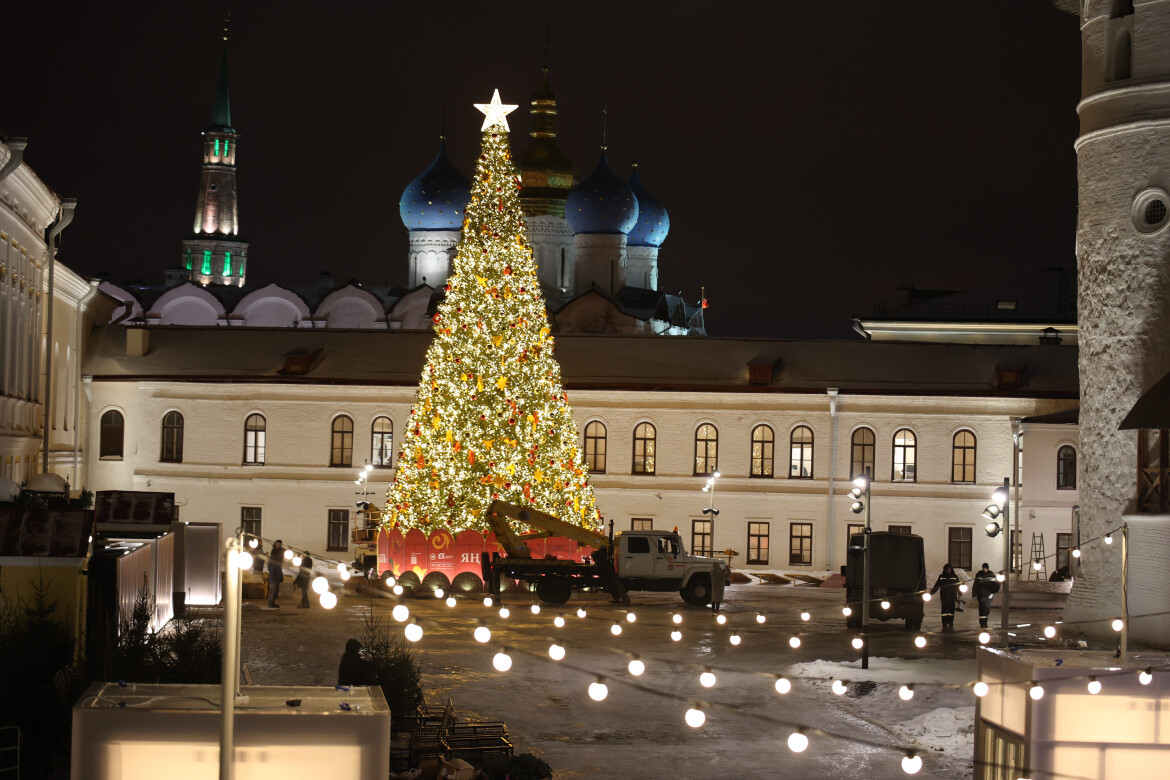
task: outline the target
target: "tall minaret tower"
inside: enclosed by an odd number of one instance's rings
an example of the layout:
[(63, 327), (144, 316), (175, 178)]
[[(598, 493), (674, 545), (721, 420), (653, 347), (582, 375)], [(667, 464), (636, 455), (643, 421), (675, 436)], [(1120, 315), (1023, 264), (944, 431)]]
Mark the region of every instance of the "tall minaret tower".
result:
[(226, 24), (223, 35), (224, 44), (218, 85), (211, 123), (203, 133), (203, 158), (201, 182), (196, 206), (193, 233), (183, 240), (180, 271), (168, 275), (168, 281), (191, 280), (204, 285), (215, 284), (244, 286), (248, 244), (240, 238), (236, 178), (236, 159), (239, 137), (232, 125), (229, 99), (227, 46), (228, 30)]
[(1144, 642), (1170, 646), (1170, 621), (1165, 612), (1170, 596), (1170, 582), (1163, 563), (1170, 550), (1170, 521), (1156, 509), (1145, 515), (1136, 500), (1144, 473), (1138, 443), (1142, 441), (1156, 471), (1167, 450), (1158, 432), (1119, 431), (1120, 423), (1143, 392), (1170, 371), (1170, 144), (1170, 0), (1057, 0), (1057, 6), (1079, 15), (1082, 44), (1082, 99), (1078, 106), (1080, 134), (1076, 142), (1079, 201), (1077, 232), (1080, 399), (1079, 526), (1071, 529), (1084, 546), (1065, 615), (1066, 624), (1080, 625), (1090, 633), (1113, 635), (1108, 623), (1121, 614), (1121, 544), (1104, 545), (1102, 535), (1128, 523), (1130, 636)]

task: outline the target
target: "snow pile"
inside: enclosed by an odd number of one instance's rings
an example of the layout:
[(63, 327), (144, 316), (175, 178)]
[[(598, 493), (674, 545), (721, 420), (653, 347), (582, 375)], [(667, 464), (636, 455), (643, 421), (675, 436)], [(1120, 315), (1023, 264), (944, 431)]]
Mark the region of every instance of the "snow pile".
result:
[(974, 736), (974, 706), (953, 708), (939, 708), (894, 725), (894, 730), (905, 735), (922, 746), (955, 758), (962, 756), (973, 756)]

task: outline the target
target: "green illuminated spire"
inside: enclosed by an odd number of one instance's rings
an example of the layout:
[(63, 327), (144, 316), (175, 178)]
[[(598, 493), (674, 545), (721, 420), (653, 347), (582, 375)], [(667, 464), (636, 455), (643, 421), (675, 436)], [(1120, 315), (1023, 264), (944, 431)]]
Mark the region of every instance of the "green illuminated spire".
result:
[(232, 129), (228, 81), (228, 59), (225, 33), (225, 43), (223, 51), (217, 91), (211, 124), (209, 129)]

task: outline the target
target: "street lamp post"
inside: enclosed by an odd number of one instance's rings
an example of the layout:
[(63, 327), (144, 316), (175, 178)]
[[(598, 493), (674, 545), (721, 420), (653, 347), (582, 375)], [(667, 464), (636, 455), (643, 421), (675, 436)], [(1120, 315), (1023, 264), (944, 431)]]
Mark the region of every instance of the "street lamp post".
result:
[(856, 487), (848, 494), (853, 500), (851, 510), (856, 514), (864, 512), (865, 520), (863, 539), (862, 617), (862, 669), (868, 669), (869, 653), (869, 636), (871, 591), (870, 554), (871, 514), (871, 482), (870, 467), (866, 467), (865, 473), (854, 478), (853, 483)]
[(1010, 489), (1010, 478), (1005, 477), (1003, 486), (996, 489), (993, 495), (994, 503), (988, 506), (981, 515), (989, 521), (985, 526), (986, 535), (993, 538), (1002, 532), (1004, 536), (1003, 571), (999, 578), (1001, 583), (1002, 600), (1001, 629), (1006, 640), (1008, 625), (1008, 615), (1010, 603), (1011, 538), (1010, 527), (1010, 502), (1008, 501)]
[(714, 498), (716, 481), (720, 476), (719, 472), (715, 471), (709, 478), (702, 490), (709, 493), (709, 506), (702, 509), (702, 513), (710, 518), (711, 526), (710, 542), (711, 546), (710, 553), (714, 554), (714, 519), (719, 514), (719, 510), (714, 507)]

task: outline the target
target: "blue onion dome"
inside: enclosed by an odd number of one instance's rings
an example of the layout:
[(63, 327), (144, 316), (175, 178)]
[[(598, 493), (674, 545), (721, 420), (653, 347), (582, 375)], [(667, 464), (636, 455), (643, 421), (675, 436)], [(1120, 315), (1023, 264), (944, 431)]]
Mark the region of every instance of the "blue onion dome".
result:
[(635, 166), (629, 182), (629, 187), (635, 195), (639, 206), (637, 223), (628, 236), (628, 246), (649, 246), (658, 247), (665, 239), (670, 229), (670, 220), (666, 208), (643, 186)]
[(565, 217), (574, 233), (628, 234), (638, 221), (638, 202), (629, 186), (620, 180), (610, 167), (604, 151), (597, 168), (570, 193), (566, 201)]
[(464, 212), (470, 198), (470, 187), (468, 181), (451, 162), (444, 143), (442, 144), (437, 156), (428, 168), (408, 185), (403, 192), (399, 206), (400, 218), (408, 230), (461, 230)]

